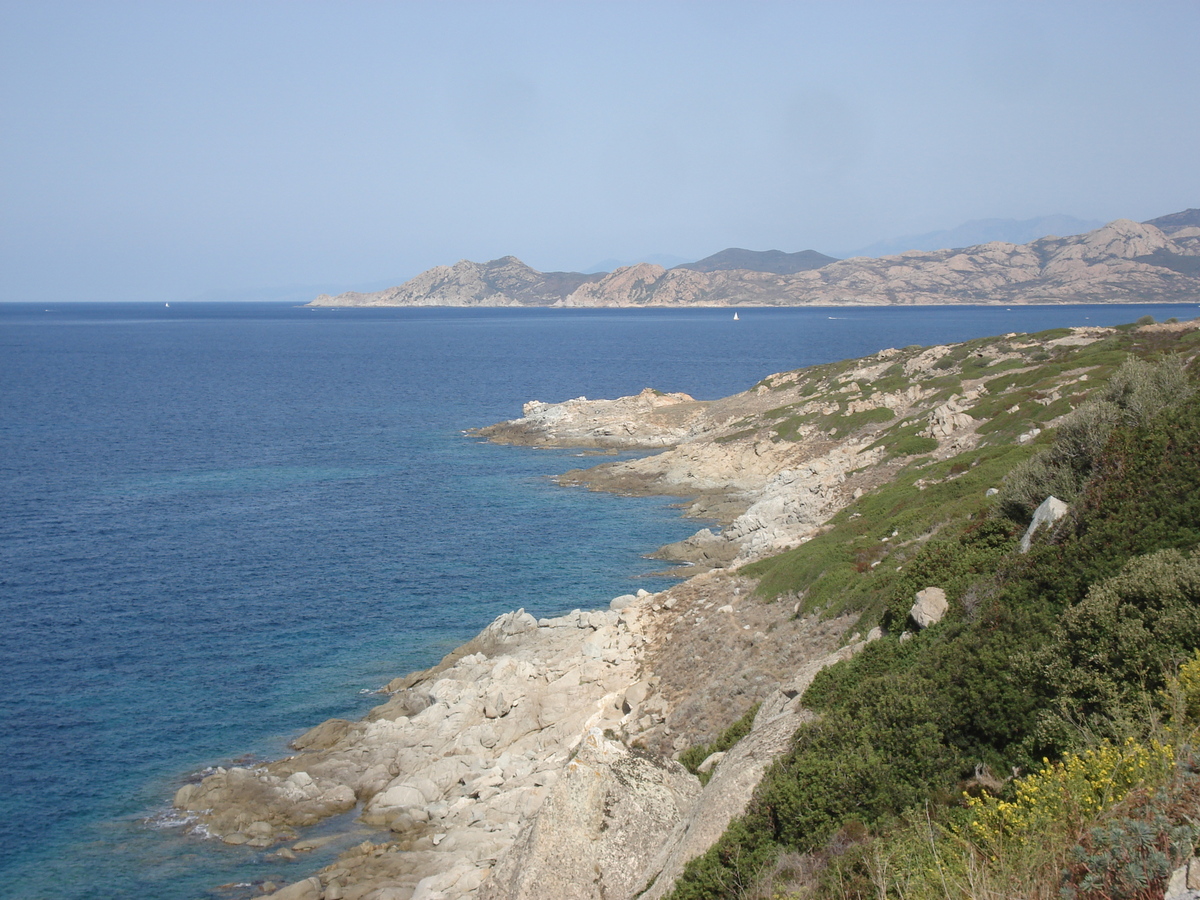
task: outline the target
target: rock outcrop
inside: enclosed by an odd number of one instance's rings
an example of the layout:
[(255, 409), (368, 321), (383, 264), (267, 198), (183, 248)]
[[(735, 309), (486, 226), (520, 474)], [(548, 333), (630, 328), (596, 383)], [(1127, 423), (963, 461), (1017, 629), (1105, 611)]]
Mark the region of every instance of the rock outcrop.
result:
[(555, 272), (543, 273), (531, 268), (511, 255), (484, 263), (462, 260), (452, 266), (437, 266), (396, 287), (373, 293), (350, 292), (333, 297), (323, 294), (309, 305), (317, 306), (546, 306), (562, 301), (583, 285), (601, 279), (601, 275)]
[(524, 405), (522, 418), (478, 429), (472, 434), (504, 443), (545, 447), (591, 447), (617, 449), (669, 447), (696, 436), (701, 429), (703, 405), (684, 393), (665, 393), (647, 387), (640, 394), (615, 400), (592, 400), (582, 397), (558, 403), (531, 401)]
[[(351, 809), (377, 833), (316, 874), (282, 889), (275, 896), (336, 900), (433, 900), (479, 896), (498, 898), (631, 897), (662, 855), (664, 834), (696, 835), (697, 822), (744, 803), (765, 766), (786, 744), (784, 727), (722, 760), (709, 790), (670, 757), (672, 751), (712, 737), (712, 731), (797, 673), (723, 679), (705, 686), (676, 662), (681, 654), (698, 667), (720, 673), (722, 665), (757, 672), (748, 661), (763, 654), (785, 668), (789, 660), (833, 662), (850, 650), (831, 655), (849, 621), (790, 620), (780, 606), (744, 605), (738, 580), (699, 578), (657, 596), (646, 592), (614, 598), (608, 609), (537, 620), (521, 609), (500, 617), (436, 667), (393, 681), (389, 698), (360, 722), (332, 719), (296, 739), (297, 755), (261, 766), (222, 768), (179, 790), (174, 801), (196, 830), (228, 843), (270, 848), (286, 842), (285, 855), (305, 851), (298, 830)], [(714, 792), (733, 782), (742, 787), (714, 806)]]
[(983, 303), (1003, 304), (1141, 302), (1195, 302), (1200, 295), (1200, 230), (1186, 214), (1159, 219), (1163, 227), (1120, 219), (1080, 236), (1042, 238), (1022, 245), (994, 241), (966, 248), (908, 252), (879, 258), (857, 257), (799, 271), (797, 265), (765, 266), (783, 271), (758, 271), (753, 268), (710, 267), (666, 269), (644, 262), (605, 274), (540, 273), (510, 256), (482, 264), (466, 261), (431, 269), (397, 287), (371, 294), (321, 295), (310, 306), (554, 306), (561, 307), (861, 305)]
[(1030, 549), (1034, 536), (1039, 529), (1051, 526), (1064, 517), (1069, 511), (1068, 504), (1054, 496), (1049, 496), (1038, 506), (1029, 525), (1020, 542), (1020, 551), (1025, 554)]
[(479, 893), (481, 900), (606, 900), (632, 897), (640, 885), (640, 874), (659, 851), (663, 835), (672, 832), (701, 793), (700, 782), (679, 763), (651, 754), (635, 751), (607, 738), (594, 728), (584, 738), (577, 755), (569, 761), (537, 816), (528, 822), (509, 853), (500, 860)]
[(1200, 900), (1200, 859), (1193, 856), (1172, 872), (1164, 893), (1164, 900)]

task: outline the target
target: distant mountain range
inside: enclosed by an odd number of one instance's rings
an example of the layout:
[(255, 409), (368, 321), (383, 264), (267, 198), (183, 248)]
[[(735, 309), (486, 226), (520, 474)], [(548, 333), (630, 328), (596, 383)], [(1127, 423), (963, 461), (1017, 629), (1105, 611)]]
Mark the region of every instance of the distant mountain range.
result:
[(1183, 211), (1162, 216), (1148, 221), (1144, 223), (1158, 228), (1168, 234), (1175, 234), (1185, 229), (1200, 226), (1200, 209), (1191, 208)]
[(688, 262), (687, 258), (670, 254), (651, 254), (632, 260), (620, 260), (613, 258), (603, 260), (584, 270), (586, 274), (606, 273), (642, 262), (654, 263), (669, 269)]
[(788, 274), (820, 267), (838, 259), (812, 250), (789, 253), (777, 250), (757, 251), (735, 248), (730, 248), (691, 263), (684, 258), (663, 254), (656, 254), (632, 261), (605, 260), (586, 270), (586, 274), (607, 274), (620, 268), (626, 268), (643, 263), (657, 264), (666, 269), (683, 268), (703, 272), (743, 269), (781, 274)]
[(696, 262), (679, 264), (673, 268), (704, 272), (743, 270), (785, 275), (820, 268), (838, 259), (812, 250), (787, 253), (776, 250), (754, 251), (731, 247)]
[(1200, 209), (1191, 209), (1142, 223), (1121, 219), (1080, 235), (1041, 238), (1022, 244), (992, 240), (959, 249), (915, 250), (879, 258), (859, 257), (839, 261), (811, 250), (792, 253), (731, 248), (701, 260), (670, 268), (643, 262), (607, 273), (538, 272), (511, 256), (479, 264), (465, 259), (452, 266), (437, 266), (396, 287), (373, 293), (348, 292), (334, 297), (322, 294), (310, 306), (410, 306), (665, 307), (753, 305), (767, 306), (998, 303), (1200, 302)]
[(879, 257), (898, 254), (911, 250), (937, 250), (947, 248), (963, 248), (996, 241), (1023, 244), (1048, 236), (1063, 237), (1086, 233), (1102, 226), (1103, 222), (1096, 220), (1085, 220), (1065, 215), (1049, 215), (1025, 220), (1003, 219), (998, 218), (973, 220), (953, 228), (875, 242), (868, 246), (842, 254), (846, 258), (858, 256)]

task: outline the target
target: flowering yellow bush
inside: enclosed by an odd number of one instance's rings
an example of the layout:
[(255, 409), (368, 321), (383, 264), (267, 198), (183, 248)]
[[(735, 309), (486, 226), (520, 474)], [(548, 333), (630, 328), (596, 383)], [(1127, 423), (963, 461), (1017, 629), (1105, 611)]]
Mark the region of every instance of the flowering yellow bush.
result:
[(1043, 769), (1014, 781), (1015, 799), (1007, 801), (990, 796), (965, 798), (970, 814), (965, 835), (992, 859), (1002, 851), (1020, 851), (1035, 847), (1044, 847), (1056, 837), (1073, 839), (1099, 815), (1122, 800), (1135, 788), (1160, 782), (1168, 776), (1174, 764), (1174, 747), (1154, 740), (1145, 745), (1129, 737), (1122, 745), (1102, 744), (1097, 748), (1066, 756), (1062, 761), (1052, 764), (1045, 760)]
[(1187, 719), (1193, 724), (1200, 723), (1200, 651), (1193, 658), (1182, 665), (1179, 672), (1177, 682), (1183, 705), (1183, 711)]

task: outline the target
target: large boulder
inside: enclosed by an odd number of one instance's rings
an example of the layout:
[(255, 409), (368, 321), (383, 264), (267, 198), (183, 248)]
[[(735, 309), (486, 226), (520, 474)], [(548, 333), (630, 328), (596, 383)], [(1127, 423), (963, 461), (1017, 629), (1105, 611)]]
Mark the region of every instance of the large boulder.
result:
[(909, 612), (910, 616), (920, 629), (926, 628), (940, 621), (948, 610), (948, 604), (944, 589), (937, 587), (928, 587), (916, 594), (914, 603)]
[(1173, 871), (1164, 893), (1164, 900), (1200, 900), (1200, 859), (1192, 857)]

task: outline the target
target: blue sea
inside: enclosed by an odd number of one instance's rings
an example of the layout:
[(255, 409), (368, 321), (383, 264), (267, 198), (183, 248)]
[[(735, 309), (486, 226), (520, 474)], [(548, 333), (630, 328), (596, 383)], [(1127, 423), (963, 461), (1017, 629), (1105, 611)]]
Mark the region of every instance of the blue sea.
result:
[(174, 789), (206, 766), (282, 755), (287, 741), (328, 716), (358, 717), (381, 698), (372, 692), (397, 675), (432, 664), (500, 613), (520, 606), (541, 617), (604, 604), (614, 595), (669, 585), (643, 554), (695, 531), (670, 500), (622, 498), (554, 486), (549, 477), (588, 461), (577, 453), (491, 446), (465, 430), (520, 415), (524, 401), (628, 395), (648, 386), (710, 399), (746, 389), (767, 374), (911, 344), (932, 344), (1008, 332), (1200, 314), (1198, 307), (1130, 306), (740, 310), (740, 322), (727, 310), (569, 310), (311, 309), (279, 304), (0, 304), (0, 894), (33, 900), (234, 898), (252, 895), (256, 881), (299, 878), (330, 858), (337, 846), (293, 864), (190, 834), (169, 812)]

